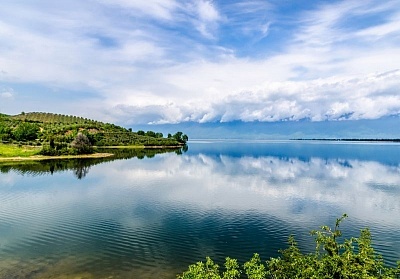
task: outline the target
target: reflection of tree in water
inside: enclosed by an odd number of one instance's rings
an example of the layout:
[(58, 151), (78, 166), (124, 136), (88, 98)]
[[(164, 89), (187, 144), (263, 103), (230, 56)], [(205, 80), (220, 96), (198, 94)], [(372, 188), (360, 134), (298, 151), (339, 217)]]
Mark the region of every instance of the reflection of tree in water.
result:
[(80, 179), (84, 178), (88, 173), (91, 166), (89, 162), (87, 162), (84, 160), (80, 160), (78, 165), (77, 166), (74, 170), (74, 173), (77, 178)]
[(181, 154), (187, 151), (187, 146), (182, 148), (166, 149), (151, 148), (147, 149), (102, 149), (101, 152), (109, 153), (113, 153), (114, 156), (103, 158), (70, 159), (56, 160), (31, 161), (15, 162), (0, 162), (0, 173), (6, 173), (13, 171), (21, 175), (26, 175), (35, 176), (52, 174), (58, 172), (68, 171), (72, 170), (75, 176), (79, 179), (84, 178), (89, 172), (91, 166), (106, 162), (110, 162), (115, 160), (136, 158), (140, 159), (151, 158), (155, 157), (157, 154), (175, 152)]
[(182, 154), (187, 152), (188, 151), (188, 147), (186, 144), (184, 145), (180, 148), (175, 150), (175, 153), (178, 155), (182, 155)]

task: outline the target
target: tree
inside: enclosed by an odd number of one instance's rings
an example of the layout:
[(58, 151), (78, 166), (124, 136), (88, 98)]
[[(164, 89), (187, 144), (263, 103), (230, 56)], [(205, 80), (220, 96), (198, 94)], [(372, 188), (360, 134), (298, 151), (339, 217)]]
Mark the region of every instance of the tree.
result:
[(11, 128), (1, 123), (0, 124), (0, 140), (2, 140), (6, 141), (10, 139), (12, 137)]
[(147, 131), (146, 134), (146, 136), (152, 137), (156, 137), (156, 133), (153, 131)]
[(54, 139), (55, 138), (51, 137), (49, 143), (49, 145), (51, 149), (55, 149), (55, 144)]
[(74, 140), (72, 141), (71, 146), (76, 152), (78, 154), (88, 154), (93, 153), (93, 148), (87, 136), (80, 132), (79, 132)]
[(146, 133), (142, 130), (138, 130), (137, 133), (139, 135), (144, 136), (145, 134)]
[(36, 124), (25, 122), (23, 122), (17, 126), (12, 133), (13, 137), (17, 140), (20, 141), (31, 140), (35, 140), (38, 136), (39, 128)]
[(176, 140), (181, 143), (186, 143), (188, 140), (188, 136), (179, 131), (172, 136), (175, 140)]
[(156, 134), (155, 132), (155, 137), (158, 138), (163, 138), (163, 133), (159, 132), (158, 132)]

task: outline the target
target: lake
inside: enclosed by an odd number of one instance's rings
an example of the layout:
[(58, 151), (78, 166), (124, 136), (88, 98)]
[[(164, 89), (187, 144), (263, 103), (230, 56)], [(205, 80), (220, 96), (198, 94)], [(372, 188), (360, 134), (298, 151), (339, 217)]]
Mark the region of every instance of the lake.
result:
[(309, 231), (324, 225), (333, 226), (336, 219), (346, 212), (349, 216), (341, 225), (345, 237), (358, 236), (361, 228), (371, 228), (374, 249), (383, 254), (386, 263), (393, 267), (400, 256), (400, 145), (388, 143), (360, 143), (288, 141), (191, 141), (186, 150), (119, 151), (115, 158), (88, 160), (49, 161), (18, 164), (14, 163), (0, 163), (0, 278), (173, 278), (190, 264), (210, 256), (220, 264), (226, 256), (238, 258), (242, 264), (256, 252), (265, 260), (278, 255), (278, 250), (287, 247), (287, 237), (293, 234), (304, 252), (313, 252), (314, 246)]

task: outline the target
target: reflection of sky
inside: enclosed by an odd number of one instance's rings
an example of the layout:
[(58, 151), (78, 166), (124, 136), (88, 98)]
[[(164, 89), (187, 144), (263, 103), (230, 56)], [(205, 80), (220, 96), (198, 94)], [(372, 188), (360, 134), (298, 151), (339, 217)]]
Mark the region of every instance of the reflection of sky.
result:
[[(128, 164), (117, 162), (116, 167), (109, 171), (103, 179), (103, 184), (114, 183), (112, 190), (116, 188), (128, 191), (133, 187), (138, 191), (151, 195), (152, 191), (157, 191), (157, 196), (152, 198), (164, 202), (181, 203), (210, 209), (221, 208), (232, 210), (250, 210), (265, 211), (285, 218), (292, 218), (289, 213), (293, 211), (292, 205), (300, 202), (304, 203), (303, 210), (312, 212), (315, 205), (334, 207), (340, 212), (348, 212), (354, 217), (364, 220), (384, 222), (398, 224), (396, 215), (400, 213), (400, 167), (392, 166), (385, 166), (376, 162), (352, 160), (325, 160), (318, 158), (312, 158), (307, 162), (294, 158), (281, 159), (274, 157), (246, 157), (234, 158), (224, 155), (216, 158), (200, 154), (196, 156), (164, 156), (163, 160), (142, 162), (133, 161)], [(96, 174), (101, 175), (105, 172), (96, 170)], [(302, 214), (301, 210), (295, 214)]]
[[(0, 175), (0, 230), (0, 256), (2, 247), (27, 248), (19, 245), (23, 239), (34, 239), (38, 235), (50, 231), (62, 232), (63, 222), (71, 222), (71, 227), (81, 232), (83, 226), (89, 231), (79, 236), (80, 241), (97, 246), (98, 242), (88, 240), (90, 228), (97, 228), (96, 234), (101, 234), (102, 223), (113, 224), (113, 230), (106, 233), (120, 237), (126, 232), (143, 235), (159, 232), (152, 241), (156, 242), (160, 251), (170, 256), (182, 253), (173, 241), (182, 242), (191, 254), (200, 251), (215, 256), (223, 246), (231, 256), (235, 256), (234, 244), (227, 245), (225, 239), (234, 239), (239, 236), (254, 238), (248, 249), (254, 252), (259, 242), (263, 242), (262, 235), (268, 235), (268, 239), (279, 238), (285, 240), (287, 235), (298, 230), (304, 233), (323, 224), (331, 225), (344, 211), (350, 215), (350, 222), (344, 223), (344, 227), (356, 232), (361, 228), (370, 227), (378, 248), (393, 259), (400, 259), (400, 224), (397, 219), (400, 214), (400, 164), (385, 164), (372, 160), (334, 158), (287, 156), (255, 155), (230, 156), (228, 152), (217, 154), (190, 152), (184, 155), (162, 154), (150, 159), (139, 159), (124, 160), (93, 166), (84, 180), (78, 180), (69, 172), (37, 177), (20, 176), (15, 173)], [(161, 256), (141, 247), (156, 258)], [(281, 244), (270, 244), (275, 249), (282, 248)], [(183, 261), (194, 261), (184, 257)], [(204, 255), (199, 253), (195, 260)]]

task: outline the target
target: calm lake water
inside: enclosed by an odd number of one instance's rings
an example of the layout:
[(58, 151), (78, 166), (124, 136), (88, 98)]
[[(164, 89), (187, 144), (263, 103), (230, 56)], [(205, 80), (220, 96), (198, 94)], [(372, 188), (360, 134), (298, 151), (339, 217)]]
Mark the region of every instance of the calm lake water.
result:
[(116, 159), (51, 161), (20, 165), (0, 163), (0, 278), (173, 278), (190, 264), (210, 256), (220, 263), (228, 256), (237, 258), (243, 263), (257, 251), (264, 260), (278, 255), (278, 250), (285, 247), (289, 235), (294, 234), (301, 248), (308, 253), (314, 250), (313, 239), (308, 232), (322, 225), (332, 225), (344, 212), (350, 216), (342, 225), (345, 237), (358, 236), (360, 229), (367, 227), (371, 229), (375, 249), (383, 254), (387, 265), (394, 265), (400, 258), (400, 145), (379, 143), (275, 142), (198, 141), (190, 143), (186, 151), (164, 151), (159, 155), (155, 149), (146, 154), (141, 151), (118, 152)]

